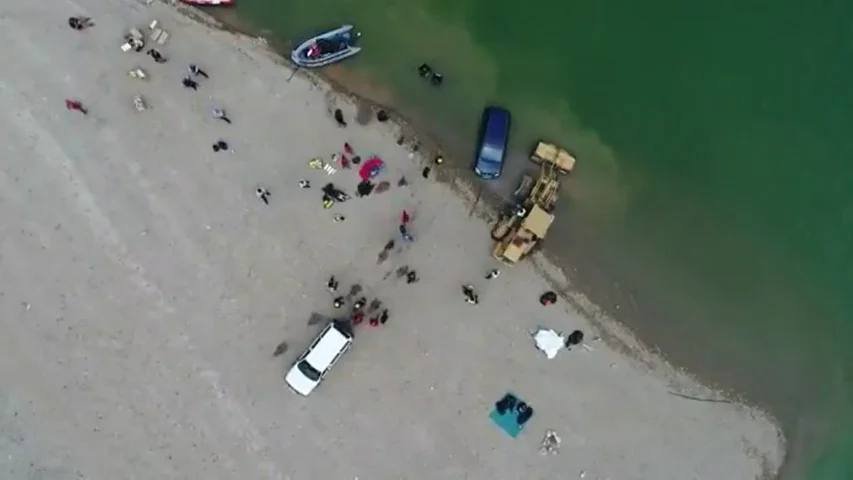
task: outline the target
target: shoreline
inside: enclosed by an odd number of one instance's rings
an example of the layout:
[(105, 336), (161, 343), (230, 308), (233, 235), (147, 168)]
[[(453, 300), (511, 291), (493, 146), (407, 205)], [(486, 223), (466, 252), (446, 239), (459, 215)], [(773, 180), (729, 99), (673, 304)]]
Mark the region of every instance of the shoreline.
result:
[[(574, 368), (579, 368), (578, 365), (592, 361), (593, 357), (598, 357), (599, 365), (594, 368), (607, 368), (600, 365), (602, 357), (605, 359), (618, 357), (625, 360), (628, 364), (628, 369), (619, 369), (619, 371), (614, 371), (614, 375), (621, 375), (625, 376), (625, 384), (629, 387), (640, 386), (639, 393), (648, 393), (654, 390), (658, 390), (654, 394), (659, 396), (658, 401), (662, 400), (668, 403), (667, 396), (666, 392), (661, 392), (657, 387), (660, 385), (668, 386), (670, 391), (668, 395), (672, 395), (679, 396), (677, 395), (692, 397), (691, 400), (701, 400), (707, 397), (711, 397), (711, 399), (717, 400), (721, 403), (726, 402), (728, 404), (729, 400), (716, 397), (717, 393), (704, 385), (696, 378), (674, 368), (666, 362), (665, 358), (659, 357), (650, 352), (637, 342), (638, 341), (628, 332), (619, 323), (614, 320), (600, 317), (594, 315), (590, 316), (587, 311), (586, 318), (581, 320), (582, 324), (588, 324), (600, 330), (602, 334), (612, 331), (613, 337), (604, 337), (605, 343), (612, 342), (617, 342), (616, 345), (622, 348), (613, 349), (614, 351), (610, 353), (611, 348), (595, 348), (590, 351), (599, 351), (593, 355), (583, 355), (583, 352), (571, 362)], [(435, 215), (443, 213), (442, 219), (449, 223), (457, 222), (456, 225), (469, 225), (467, 232), (471, 235), (468, 235), (468, 239), (478, 239), (480, 225), (479, 222), (472, 222), (464, 219), (464, 213), (458, 211), (459, 204), (465, 204), (466, 206), (470, 206), (473, 201), (473, 206), (470, 210), (469, 217), (474, 213), (478, 213), (478, 217), (482, 215), (487, 221), (491, 215), (491, 207), (488, 202), (481, 202), (477, 203), (472, 200), (477, 196), (476, 191), (477, 189), (472, 187), (472, 185), (466, 182), (463, 176), (459, 176), (453, 175), (453, 171), (445, 174), (451, 178), (440, 178), (450, 186), (459, 197), (456, 199), (446, 199), (447, 203), (442, 204), (442, 206), (449, 205), (457, 209), (457, 211), (450, 211), (444, 212), (440, 209), (436, 209)], [(750, 428), (760, 424), (762, 429), (762, 434), (769, 430), (764, 428), (766, 424), (775, 428), (776, 434), (776, 443), (773, 448), (768, 447), (767, 442), (759, 443), (759, 448), (763, 449), (766, 448), (768, 452), (779, 453), (776, 449), (777, 447), (784, 449), (785, 445), (784, 438), (778, 429), (773, 419), (764, 413), (747, 405), (734, 405), (732, 409), (725, 407), (725, 411), (718, 412), (723, 419), (719, 420), (719, 424), (714, 424), (714, 422), (710, 422), (709, 429), (708, 441), (712, 442), (715, 440), (722, 440), (720, 439), (728, 440), (728, 435), (735, 432), (736, 427), (732, 425), (738, 425), (737, 422), (728, 422), (738, 417), (752, 415), (754, 422), (743, 422), (745, 424), (740, 426), (740, 432), (744, 433), (748, 425)], [(343, 88), (344, 86), (340, 84), (331, 83), (324, 80), (321, 75), (316, 74), (312, 72), (301, 72), (297, 74), (300, 79), (304, 79), (314, 85), (316, 92), (310, 93), (310, 97), (314, 100), (309, 100), (310, 106), (309, 104), (310, 109), (304, 109), (303, 113), (309, 112), (312, 108), (316, 114), (311, 114), (309, 118), (314, 119), (314, 123), (319, 125), (320, 119), (319, 111), (316, 107), (322, 105), (322, 100), (318, 102), (318, 98), (325, 98), (325, 105), (328, 112), (329, 102), (338, 102), (347, 103), (349, 107), (348, 111), (358, 110), (358, 105), (362, 105), (361, 101), (356, 96), (345, 93), (335, 93), (334, 88)], [(562, 290), (570, 285), (569, 281), (563, 274), (563, 272), (549, 264), (544, 258), (537, 256), (534, 261), (532, 261), (530, 266), (528, 267), (517, 266), (515, 272), (521, 272), (515, 275), (522, 275), (526, 273), (526, 271), (535, 270), (536, 274), (546, 280), (553, 285), (558, 283), (562, 283), (563, 288), (558, 290)], [(251, 45), (259, 48), (249, 48), (239, 45), (244, 42), (238, 38), (239, 39), (233, 43), (235, 48), (243, 53), (248, 57), (255, 58), (259, 58), (261, 55), (252, 55), (255, 53), (262, 53), (267, 58), (274, 61), (278, 65), (282, 65), (286, 67), (288, 62), (286, 58), (282, 58), (278, 53), (268, 48), (267, 42), (252, 40), (252, 38), (246, 38)], [(195, 241), (194, 238), (174, 236), (171, 238), (175, 238), (178, 240), (183, 240), (183, 243), (179, 242), (178, 241), (179, 247), (185, 247), (189, 253), (195, 253), (195, 256), (191, 255), (187, 255), (188, 259), (184, 260), (188, 263), (198, 263), (203, 272), (206, 268), (209, 274), (210, 272), (212, 277), (216, 277), (217, 274), (222, 274), (222, 278), (231, 278), (225, 273), (233, 273), (223, 266), (221, 271), (205, 263), (205, 257), (200, 254), (203, 253), (210, 253), (210, 251), (204, 252), (198, 252), (190, 249)], [(166, 223), (172, 223), (172, 229), (175, 230), (175, 225), (182, 225), (191, 223), (193, 222), (182, 222), (180, 218), (181, 212), (177, 210), (174, 212), (168, 212), (169, 208), (165, 208), (171, 204), (165, 201), (169, 199), (167, 194), (162, 194), (167, 196), (162, 203), (153, 203), (155, 208), (153, 213), (159, 213)], [(398, 128), (406, 129), (407, 128), (412, 128), (416, 129), (416, 125), (412, 126), (403, 118), (395, 116), (393, 121), (386, 122), (386, 125), (378, 128), (375, 124), (370, 125), (368, 129), (361, 129), (359, 125), (355, 125), (355, 121), (352, 126), (355, 126), (357, 130), (372, 130), (371, 138), (377, 137), (376, 132), (389, 132)], [(779, 458), (768, 458), (764, 455), (765, 451), (760, 450), (756, 450), (755, 453), (761, 456), (764, 467), (760, 478), (767, 477), (772, 474), (774, 470), (778, 469), (778, 461), (782, 460)], [(604, 393), (610, 394), (608, 398), (611, 399), (606, 403), (613, 402), (614, 404), (617, 402), (617, 398), (613, 396), (614, 388), (606, 384), (606, 381), (601, 378), (596, 378), (593, 374), (592, 378), (586, 380), (593, 380), (591, 386), (593, 387), (597, 387), (607, 392)], [(682, 416), (681, 417), (677, 414), (673, 412), (672, 414), (674, 418), (689, 418), (691, 410), (697, 406), (693, 402), (689, 402), (690, 406), (683, 403), (673, 403), (672, 406), (678, 410)], [(195, 333), (198, 338), (201, 342), (202, 347), (205, 347), (205, 341), (213, 341), (207, 337), (208, 333), (207, 323), (196, 325), (196, 331), (194, 332), (190, 331), (190, 333)], [(650, 421), (654, 419), (651, 415), (647, 415), (647, 421), (649, 421), (651, 426), (659, 425), (662, 430), (676, 430), (669, 432), (675, 435), (684, 435), (680, 430), (671, 428), (674, 426), (670, 422), (666, 422), (663, 417), (660, 419), (663, 423), (656, 424)], [(215, 29), (222, 29), (222, 24), (218, 21), (213, 25), (204, 18), (197, 14), (191, 14), (189, 16), (193, 21)], [(420, 161), (428, 161), (428, 154), (425, 158), (423, 155), (427, 153), (427, 149), (422, 147), (428, 146), (428, 139), (422, 136), (419, 141), (422, 148), (419, 155), (416, 156), (415, 162)], [(245, 427), (239, 425), (238, 428), (248, 432), (251, 434), (253, 445), (257, 445), (259, 441), (255, 439), (259, 437), (263, 439), (258, 433), (252, 432), (250, 428), (252, 425), (249, 420), (244, 420), (241, 424), (249, 425)], [(280, 404), (275, 402), (269, 398), (262, 396), (259, 397), (259, 402), (266, 402), (266, 406), (269, 407), (269, 411), (275, 411), (275, 409), (280, 407)], [(295, 263), (299, 262), (298, 258), (304, 254), (309, 255), (310, 257), (310, 252), (304, 251), (297, 251), (296, 253), (284, 252), (289, 255), (288, 260)], [(331, 393), (335, 388), (339, 388), (346, 386), (347, 383), (346, 378), (339, 378), (335, 380), (340, 383), (331, 384), (327, 387)], [(290, 407), (286, 409), (292, 413), (300, 414), (302, 409), (308, 409), (308, 407), (300, 406), (298, 412), (294, 411), (293, 404), (297, 404), (295, 400), (287, 399), (286, 405)], [(241, 204), (226, 204), (223, 206), (228, 208), (229, 213), (239, 215)], [(445, 190), (442, 185), (428, 185), (434, 182), (425, 182), (425, 185), (421, 188), (429, 189), (433, 192), (441, 191)], [(585, 427), (593, 427), (585, 423), (578, 424), (574, 424), (562, 422), (561, 425), (565, 429), (569, 424), (583, 432)], [(280, 166), (278, 170), (273, 170), (277, 173), (284, 173), (279, 169), (295, 168), (300, 170), (292, 171), (287, 172), (291, 175), (296, 172), (301, 172), (302, 165), (295, 166)], [(703, 412), (698, 419), (698, 423), (702, 424), (709, 421), (712, 416), (707, 412)], [(153, 185), (157, 185), (156, 163), (152, 162), (152, 167), (145, 167), (148, 168), (152, 168), (152, 171), (148, 174), (155, 180)], [(260, 413), (269, 413), (260, 406), (261, 411), (254, 411), (254, 401), (252, 401), (252, 408), (250, 413), (255, 413), (255, 419), (258, 420), (258, 417), (263, 417)], [(189, 170), (189, 173), (185, 174), (185, 178), (182, 179), (186, 181), (188, 186), (192, 188), (192, 182), (187, 180), (195, 178), (191, 173), (199, 173)], [(188, 12), (193, 13), (193, 9), (190, 7), (178, 6), (178, 11), (182, 14), (187, 15)], [(228, 360), (238, 354), (227, 352), (222, 352), (226, 357), (222, 360), (226, 365)], [(198, 308), (202, 309), (200, 317), (209, 316), (203, 314), (210, 313), (216, 313), (216, 310), (212, 310), (208, 312), (203, 311), (206, 307), (203, 305), (198, 305)], [(576, 409), (570, 414), (577, 415), (589, 415), (588, 411), (580, 411)], [(216, 227), (222, 230), (221, 234), (227, 235), (229, 233), (226, 226), (220, 225)], [(501, 305), (484, 305), (484, 312), (489, 312), (490, 307), (491, 308), (501, 307)], [(652, 463), (660, 463), (660, 457), (654, 457), (653, 455), (649, 461)], [(581, 377), (585, 373), (589, 376), (589, 372), (584, 372), (582, 368), (581, 371), (576, 371), (574, 375)], [(156, 236), (156, 232), (152, 232), (152, 235), (146, 237), (146, 241), (153, 241)], [(697, 453), (695, 450), (690, 448), (690, 445), (684, 445), (689, 450), (693, 450), (686, 452), (691, 454), (690, 457)], [(617, 420), (612, 427), (615, 431), (622, 427)], [(325, 227), (329, 232), (333, 232), (342, 227)], [(274, 66), (270, 65), (268, 66), (263, 66), (268, 75), (273, 67)], [(405, 163), (407, 171), (411, 171), (411, 165), (403, 159), (402, 163)], [(547, 408), (543, 408), (542, 418), (545, 419), (548, 414)], [(582, 453), (579, 451), (577, 452), (564, 452), (568, 455), (577, 455)], [(221, 74), (223, 78), (228, 78), (228, 72), (223, 70)], [(297, 90), (301, 89), (305, 90), (304, 86), (296, 85), (292, 88)], [(629, 351), (636, 355), (636, 357), (626, 357), (625, 355)], [(152, 263), (150, 270), (157, 271), (157, 265)], [(160, 283), (165, 283), (168, 287), (170, 282), (171, 281), (160, 279)], [(475, 337), (478, 338), (482, 332), (477, 332), (475, 327), (474, 331)], [(239, 371), (235, 372), (228, 370), (224, 370), (226, 374), (231, 373), (245, 373)], [(265, 448), (257, 447), (253, 453), (257, 454), (261, 450)], [(370, 355), (369, 350), (362, 350), (362, 355)], [(96, 178), (96, 173), (92, 173), (91, 178), (87, 179), (92, 183), (92, 178)], [(545, 315), (559, 313), (556, 311), (552, 311), (542, 314)], [(277, 237), (271, 233), (266, 235), (273, 239)], [(391, 144), (390, 138), (387, 138), (382, 141)], [(222, 200), (218, 198), (213, 198), (214, 201), (212, 206), (217, 204), (216, 200)], [(347, 228), (360, 228), (357, 226), (349, 227), (350, 222), (347, 222)], [(642, 406), (640, 400), (642, 399), (638, 399), (638, 410)], [(393, 414), (394, 407), (392, 404), (389, 414)], [(529, 370), (529, 365), (524, 365), (525, 369), (518, 369), (521, 370)], [(186, 50), (191, 49), (186, 44), (182, 47)], [(152, 113), (152, 115), (157, 115), (157, 109), (155, 108)], [(220, 169), (227, 168), (237, 168), (233, 167), (219, 166)], [(169, 325), (169, 322), (163, 322), (163, 329), (167, 325)], [(162, 254), (167, 255), (170, 253), (165, 249)], [(266, 386), (264, 391), (268, 392), (271, 387)], [(179, 51), (181, 48), (176, 45), (174, 50)], [(306, 153), (300, 151), (299, 156), (302, 157)], [(143, 184), (144, 189), (148, 191), (149, 187), (144, 186), (149, 184)], [(233, 376), (237, 378), (245, 378), (237, 374)], [(367, 139), (368, 132), (361, 134)], [(258, 105), (258, 100), (254, 100), (256, 109)], [(389, 336), (393, 334), (393, 330), (389, 330), (388, 333)], [(252, 132), (253, 135), (258, 135), (262, 132)], [(467, 252), (456, 252), (456, 255), (460, 255)], [(214, 41), (203, 38), (201, 42), (208, 41)], [(107, 240), (116, 238), (116, 236), (109, 237), (108, 235)], [(576, 302), (581, 297), (577, 297), (572, 299)], [(242, 48), (247, 48), (250, 52), (243, 51)], [(279, 299), (274, 297), (275, 303), (278, 303)], [(356, 357), (351, 360), (351, 362), (357, 362)], [(689, 443), (686, 435), (684, 439), (686, 443)], [(688, 461), (687, 458), (680, 458), (679, 460)], [(572, 395), (573, 397), (584, 396), (579, 394), (577, 395)], [(258, 72), (261, 72), (261, 66), (258, 66)], [(110, 240), (117, 244), (119, 240)], [(252, 389), (247, 389), (242, 391), (250, 392)], [(272, 444), (278, 445), (278, 442), (269, 442)], [(675, 474), (675, 465), (671, 473)], [(540, 400), (543, 404), (547, 402), (543, 399)], [(382, 135), (383, 137), (391, 137), (391, 135)], [(227, 265), (228, 258), (223, 260)], [(262, 272), (265, 273), (275, 274), (275, 272)], [(304, 83), (306, 82), (294, 82), (294, 84)], [(133, 162), (133, 158), (129, 158), (128, 161)], [(322, 398), (315, 401), (323, 402)], [(563, 401), (570, 400), (566, 398), (562, 398)], [(386, 109), (390, 113), (393, 111), (390, 109)], [(598, 429), (592, 428), (586, 430), (596, 430)], [(182, 167), (186, 170), (191, 167)], [(657, 415), (656, 411), (650, 413)], [(384, 147), (383, 148), (389, 147), (383, 143)], [(116, 123), (122, 120), (116, 119)], [(257, 168), (263, 168), (260, 164)], [(206, 258), (212, 258), (209, 254)], [(173, 298), (172, 301), (174, 302), (178, 301)], [(165, 320), (173, 320), (169, 318), (165, 318)], [(223, 377), (227, 381), (227, 375)], [(719, 436), (713, 435), (719, 432)], [(291, 257), (295, 254), (296, 259)], [(428, 334), (435, 332), (424, 332)], [(660, 465), (656, 465), (657, 468), (660, 468)], [(188, 43), (192, 45), (192, 40)], [(448, 254), (452, 254), (454, 252), (448, 252)], [(211, 345), (206, 345), (209, 349)], [(667, 463), (665, 458), (663, 463)], [(731, 468), (735, 468), (734, 463)], [(615, 464), (613, 468), (618, 468)], [(222, 39), (221, 34), (218, 38)], [(261, 269), (260, 264), (257, 268)], [(516, 324), (515, 329), (519, 328)], [(615, 363), (610, 365), (612, 368)], [(657, 458), (658, 462), (653, 461)], [(165, 2), (169, 4), (174, 2)], [(235, 34), (240, 32), (231, 32)], [(243, 77), (234, 77), (238, 79)], [(157, 118), (156, 116), (148, 118)], [(460, 199), (465, 201), (456, 201)], [(257, 241), (257, 233), (255, 233), (256, 238)], [(240, 238), (238, 235), (234, 238)], [(318, 273), (317, 275), (322, 275), (322, 273)], [(156, 338), (156, 335), (151, 335), (155, 338)], [(623, 350), (623, 348), (629, 350), (627, 351)], [(219, 353), (218, 351), (214, 350), (212, 351)], [(613, 377), (617, 379), (622, 377)], [(675, 462), (676, 458), (671, 460)], [(176, 31), (179, 27), (175, 27)], [(230, 83), (226, 81), (226, 85)], [(335, 131), (333, 127), (331, 131)], [(257, 167), (253, 166), (253, 170)], [(255, 175), (254, 171), (251, 175)], [(283, 187), (281, 191), (285, 191)], [(254, 201), (254, 199), (250, 199), (250, 201)], [(188, 218), (188, 214), (184, 216)], [(101, 222), (101, 226), (105, 223)], [(297, 270), (295, 266), (293, 270)], [(148, 275), (152, 275), (150, 271)], [(158, 280), (156, 276), (154, 280)], [(504, 323), (508, 322), (504, 319)], [(576, 377), (573, 381), (577, 381)], [(656, 406), (653, 408), (661, 408)], [(621, 462), (613, 462), (617, 464)], [(306, 92), (302, 91), (303, 95)], [(285, 177), (290, 178), (290, 175)], [(216, 196), (216, 193), (211, 194)], [(372, 207), (364, 207), (367, 208), (374, 208)], [(462, 217), (461, 222), (459, 217)], [(165, 260), (169, 258), (168, 257), (163, 259)], [(220, 366), (221, 370), (224, 367)], [(251, 368), (246, 370), (251, 371)], [(724, 445), (724, 442), (719, 443)], [(233, 95), (240, 95), (236, 93)], [(329, 128), (326, 126), (322, 128)], [(132, 149), (126, 151), (133, 151)], [(324, 232), (323, 233), (328, 234), (328, 232)], [(538, 287), (533, 286), (534, 289)], [(347, 391), (345, 388), (343, 392)], [(749, 452), (745, 452), (748, 454), (749, 457)], [(215, 37), (217, 35), (211, 35)], [(225, 43), (224, 41), (219, 43)], [(356, 130), (355, 134), (358, 134)], [(245, 135), (248, 132), (244, 132)], [(395, 150), (399, 152), (399, 149)], [(178, 182), (176, 183), (180, 184), (182, 183)], [(178, 202), (177, 205), (181, 205)], [(186, 221), (186, 218), (182, 219)], [(311, 228), (317, 228), (316, 226)], [(253, 245), (249, 246), (253, 248)], [(180, 270), (178, 267), (176, 270)], [(313, 270), (319, 270), (318, 268)], [(591, 308), (589, 305), (587, 308)], [(475, 317), (478, 314), (474, 314)], [(235, 348), (241, 348), (240, 346)], [(245, 349), (247, 347), (241, 347)], [(240, 353), (246, 353), (244, 351)], [(407, 353), (406, 351), (401, 353)], [(605, 373), (608, 370), (604, 370)], [(268, 379), (262, 379), (265, 381)], [(220, 390), (220, 387), (216, 388)], [(239, 389), (233, 389), (239, 391)], [(279, 397), (278, 401), (281, 401)], [(681, 448), (681, 445), (677, 446)], [(707, 465), (705, 468), (709, 468)], [(108, 222), (106, 225), (109, 226)], [(341, 368), (344, 369), (343, 365)], [(159, 288), (155, 286), (154, 288)], [(597, 385), (599, 383), (602, 385)], [(192, 380), (196, 381), (197, 379)], [(276, 96), (278, 96), (277, 92)], [(314, 154), (316, 154), (315, 150)], [(268, 169), (267, 173), (269, 173)], [(262, 227), (263, 223), (261, 223)], [(237, 409), (238, 413), (239, 409)]]
[[(432, 164), (431, 159), (438, 154), (445, 156), (446, 162), (439, 168), (433, 168), (432, 178), (446, 184), (472, 208), (470, 212), (491, 226), (507, 200), (497, 193), (474, 184), (477, 180), (467, 168), (447, 159), (464, 153), (457, 147), (444, 148), (441, 136), (422, 123), (411, 119), (397, 108), (388, 104), (388, 95), (378, 94), (374, 85), (365, 88), (351, 87), (346, 80), (347, 70), (344, 64), (335, 64), (322, 69), (308, 70), (296, 67), (287, 56), (290, 46), (279, 40), (269, 38), (270, 32), (255, 28), (240, 18), (233, 8), (201, 7), (188, 6), (176, 0), (159, 0), (165, 3), (186, 10), (186, 14), (211, 27), (254, 39), (262, 44), (276, 62), (293, 72), (291, 77), (301, 76), (320, 88), (327, 88), (354, 104), (357, 110), (370, 109), (370, 119), (360, 125), (376, 122), (375, 113), (381, 109), (390, 114), (386, 125), (390, 125), (407, 139), (406, 148), (415, 143), (420, 147), (412, 160), (422, 166)], [(712, 382), (684, 368), (672, 365), (664, 352), (643, 342), (632, 330), (619, 320), (619, 302), (608, 308), (597, 304), (572, 283), (571, 276), (557, 266), (554, 254), (550, 253), (546, 242), (542, 249), (526, 259), (557, 293), (595, 327), (594, 341), (602, 341), (609, 347), (647, 368), (652, 373), (671, 372), (670, 380), (674, 382), (694, 382), (713, 394), (697, 397), (672, 390), (670, 394), (692, 400), (726, 403), (745, 406), (758, 411), (776, 426), (784, 454), (783, 462), (775, 468), (776, 473), (766, 478), (779, 479), (789, 456), (788, 441), (782, 426), (765, 404), (751, 400), (732, 388)], [(603, 296), (626, 300), (625, 295), (617, 290)], [(511, 156), (526, 157), (526, 152), (509, 152)]]
[[(788, 442), (780, 423), (764, 405), (750, 400), (734, 389), (711, 382), (683, 368), (672, 365), (662, 350), (650, 347), (637, 337), (629, 327), (619, 320), (618, 303), (613, 307), (605, 308), (595, 303), (584, 293), (574, 286), (570, 277), (561, 267), (556, 266), (556, 257), (550, 253), (547, 245), (527, 259), (558, 294), (589, 321), (596, 329), (595, 341), (603, 341), (611, 348), (645, 366), (652, 372), (674, 372), (712, 391), (713, 395), (700, 398), (674, 391), (669, 393), (693, 400), (744, 405), (758, 410), (772, 421), (779, 433), (785, 459), (771, 478), (778, 479), (789, 455)], [(279, 40), (267, 38), (270, 32), (258, 30), (241, 20), (234, 9), (219, 9), (215, 7), (199, 8), (187, 7), (208, 17), (222, 29), (240, 35), (261, 39), (279, 63), (294, 72), (292, 76), (302, 76), (316, 85), (323, 85), (357, 105), (358, 110), (371, 109), (371, 116), (367, 123), (374, 122), (376, 110), (385, 110), (390, 118), (386, 123), (399, 130), (409, 143), (413, 138), (420, 148), (413, 160), (424, 166), (433, 163), (429, 160), (438, 154), (448, 157), (461, 154), (457, 148), (444, 148), (440, 135), (413, 121), (395, 107), (377, 99), (373, 88), (353, 88), (346, 84), (346, 66), (337, 63), (323, 69), (309, 70), (296, 67), (287, 56), (290, 47)], [(471, 206), (471, 212), (488, 224), (493, 224), (506, 200), (495, 192), (474, 185), (476, 178), (454, 161), (446, 161), (442, 167), (433, 169), (433, 178), (448, 185)], [(624, 295), (619, 292), (612, 292), (617, 299), (625, 300)], [(173, 5), (175, 0), (160, 0)], [(327, 70), (332, 70), (335, 74), (329, 75)]]
[[(186, 14), (211, 27), (254, 39), (265, 47), (276, 62), (294, 72), (291, 76), (301, 76), (321, 88), (325, 86), (356, 106), (357, 110), (371, 109), (370, 119), (362, 125), (376, 121), (375, 112), (383, 109), (390, 115), (386, 125), (393, 125), (407, 141), (406, 146), (416, 143), (420, 148), (412, 160), (419, 162), (420, 166), (433, 164), (430, 159), (439, 154), (449, 157), (461, 154), (454, 148), (442, 148), (443, 143), (439, 136), (410, 119), (396, 108), (371, 97), (370, 93), (351, 88), (342, 77), (346, 68), (336, 64), (316, 71), (295, 67), (285, 54), (286, 46), (281, 42), (267, 38), (262, 31), (257, 31), (237, 18), (233, 9), (219, 9), (215, 7), (191, 7), (174, 0), (159, 0), (165, 3), (186, 10)], [(596, 326), (601, 339), (611, 347), (652, 369), (662, 368), (680, 372), (694, 378), (697, 382), (719, 394), (731, 403), (743, 403), (762, 408), (749, 402), (738, 392), (709, 382), (698, 376), (669, 364), (665, 353), (646, 345), (618, 319), (618, 312), (598, 305), (572, 285), (571, 277), (557, 266), (546, 244), (543, 249), (527, 259), (562, 298), (568, 302)], [(488, 224), (493, 223), (506, 200), (493, 191), (473, 185), (476, 179), (467, 169), (447, 160), (440, 168), (434, 168), (432, 174), (435, 179), (448, 185), (472, 207), (471, 212)], [(340, 73), (330, 76), (325, 73), (330, 67)]]

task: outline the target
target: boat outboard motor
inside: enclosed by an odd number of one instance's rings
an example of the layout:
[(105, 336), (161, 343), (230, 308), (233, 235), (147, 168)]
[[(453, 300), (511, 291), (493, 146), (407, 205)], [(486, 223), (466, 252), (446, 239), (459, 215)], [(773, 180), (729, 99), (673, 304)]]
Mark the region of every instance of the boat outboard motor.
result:
[(443, 75), (439, 73), (434, 73), (430, 80), (433, 85), (437, 87), (442, 85), (443, 81)]
[(425, 63), (418, 68), (419, 75), (425, 78), (428, 78), (432, 76), (433, 72), (430, 66)]

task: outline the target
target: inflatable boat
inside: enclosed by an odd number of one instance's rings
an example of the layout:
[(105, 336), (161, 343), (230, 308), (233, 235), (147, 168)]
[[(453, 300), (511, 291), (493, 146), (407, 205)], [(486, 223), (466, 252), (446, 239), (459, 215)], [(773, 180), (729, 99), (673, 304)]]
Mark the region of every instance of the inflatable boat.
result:
[(344, 25), (336, 29), (315, 36), (303, 42), (292, 51), (291, 59), (296, 65), (306, 68), (314, 68), (326, 66), (340, 61), (358, 54), (362, 49), (354, 44), (360, 35), (352, 25)]

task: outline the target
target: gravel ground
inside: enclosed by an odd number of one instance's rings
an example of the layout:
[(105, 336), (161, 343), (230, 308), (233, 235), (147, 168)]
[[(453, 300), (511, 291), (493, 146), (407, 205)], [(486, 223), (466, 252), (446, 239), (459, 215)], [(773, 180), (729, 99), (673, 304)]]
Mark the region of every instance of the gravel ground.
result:
[[(0, 82), (0, 208), (2, 235), (0, 290), (0, 421), (0, 477), (57, 479), (276, 478), (309, 479), (566, 479), (585, 475), (585, 479), (752, 479), (779, 464), (782, 449), (774, 424), (754, 411), (733, 404), (691, 401), (668, 393), (676, 378), (680, 391), (707, 392), (669, 371), (652, 372), (599, 343), (561, 354), (551, 362), (533, 348), (527, 332), (540, 324), (566, 331), (589, 326), (564, 303), (545, 309), (535, 299), (547, 286), (526, 263), (488, 282), (481, 278), (491, 267), (488, 229), (446, 185), (420, 179), (417, 166), (396, 143), (390, 125), (337, 127), (327, 109), (335, 101), (351, 119), (356, 108), (305, 78), (296, 76), (250, 39), (202, 26), (163, 4), (146, 5), (129, 0), (4, 1), (0, 38), (6, 47)], [(325, 280), (334, 273), (344, 290), (356, 282), (390, 309), (391, 321), (382, 328), (358, 327), (354, 346), (309, 399), (298, 397), (286, 388), (282, 376), (319, 327), (307, 323), (313, 314), (334, 314)], [(338, 152), (347, 141), (363, 154), (376, 153), (389, 163), (382, 177), (394, 183), (404, 173), (412, 184), (322, 210), (319, 189), (328, 179), (352, 193), (357, 182), (355, 171), (342, 170), (330, 177), (306, 167), (308, 159)], [(171, 60), (160, 66), (142, 54), (122, 53), (119, 48), (124, 31), (156, 18), (172, 35), (162, 51)], [(537, 410), (522, 436), (512, 440), (487, 419), (494, 402), (510, 389)], [(412, 212), (415, 243), (399, 247), (379, 266), (376, 258), (385, 242), (396, 235), (400, 210)], [(182, 87), (180, 81), (191, 61), (210, 73), (196, 92)], [(564, 440), (559, 455), (537, 455), (542, 434), (553, 427)], [(69, 15), (91, 15), (97, 26), (81, 33), (65, 25)], [(471, 282), (480, 289), (481, 305), (464, 304), (459, 286)], [(417, 269), (422, 281), (408, 286), (393, 274), (402, 264)], [(88, 117), (65, 109), (65, 98), (79, 98), (90, 110)], [(138, 64), (149, 71), (150, 81), (131, 80), (125, 72)], [(226, 108), (234, 122), (231, 126), (211, 117), (212, 106)], [(135, 112), (131, 98), (143, 94), (152, 108)], [(214, 153), (210, 145), (219, 138), (227, 140), (233, 151)], [(254, 196), (259, 185), (273, 192), (267, 207)], [(271, 353), (284, 340), (291, 348), (276, 359)], [(299, 189), (299, 178), (312, 180), (313, 189)]]

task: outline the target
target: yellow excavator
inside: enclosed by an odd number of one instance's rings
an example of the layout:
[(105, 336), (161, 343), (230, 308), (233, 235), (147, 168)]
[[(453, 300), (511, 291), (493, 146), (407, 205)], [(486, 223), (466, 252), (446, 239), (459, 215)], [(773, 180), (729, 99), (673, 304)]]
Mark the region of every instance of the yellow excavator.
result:
[(508, 265), (513, 265), (528, 255), (545, 236), (553, 220), (560, 186), (560, 175), (569, 173), (574, 169), (575, 159), (569, 152), (550, 143), (539, 141), (534, 149), (530, 157), (533, 162), (540, 165), (540, 170), (536, 179), (528, 175), (524, 176), (514, 194), (515, 204), (501, 216), (492, 231), (492, 237), (495, 242), (493, 253), (494, 258)]

